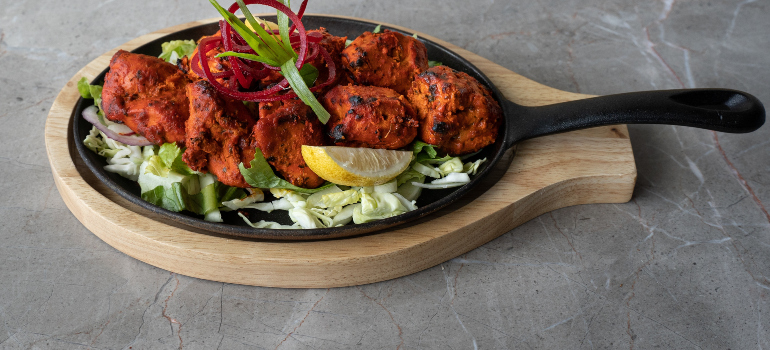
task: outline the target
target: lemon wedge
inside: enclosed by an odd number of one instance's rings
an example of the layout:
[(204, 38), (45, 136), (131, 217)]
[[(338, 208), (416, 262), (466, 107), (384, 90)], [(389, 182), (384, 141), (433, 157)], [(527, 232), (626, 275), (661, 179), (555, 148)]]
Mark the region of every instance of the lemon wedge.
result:
[(373, 186), (383, 184), (391, 180), (407, 169), (412, 158), (412, 152), (380, 149), (343, 147), (337, 146), (311, 146), (303, 145), (301, 151), (305, 161), (312, 171), (322, 178), (336, 184), (351, 186)]

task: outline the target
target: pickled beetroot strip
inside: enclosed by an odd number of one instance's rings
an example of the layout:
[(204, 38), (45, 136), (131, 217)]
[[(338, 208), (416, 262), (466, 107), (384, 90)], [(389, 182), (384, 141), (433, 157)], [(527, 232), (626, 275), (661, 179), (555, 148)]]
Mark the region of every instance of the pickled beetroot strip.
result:
[[(199, 58), (196, 54), (191, 60), (190, 64), (192, 69), (195, 74), (202, 78), (206, 77), (201, 68)], [(216, 79), (224, 78), (228, 78), (233, 76), (235, 72), (229, 71), (224, 71), (222, 72), (212, 73)]]
[[(277, 95), (281, 90), (288, 88), (288, 82), (285, 78), (279, 83), (268, 89), (256, 92), (242, 92), (228, 88), (216, 81), (217, 74), (210, 71), (206, 54), (218, 40), (222, 40), (226, 50), (230, 51), (237, 45), (239, 49), (250, 53), (254, 51), (237, 43), (237, 38), (233, 35), (231, 26), (227, 23), (222, 23), (222, 38), (208, 38), (201, 40), (198, 55), (193, 58), (199, 62), (205, 76), (219, 92), (236, 99), (257, 102), (277, 101), (297, 97), (296, 93), (292, 91), (285, 94)], [(317, 43), (323, 39), (323, 35), (308, 35), (299, 19), (301, 17), (296, 15), (287, 7), (273, 0), (246, 0), (244, 4), (260, 4), (273, 7), (286, 14), (293, 23), (291, 32), (298, 31), (299, 33), (290, 36), (290, 41), (299, 41), (298, 45), (293, 43), (292, 47), (299, 46), (299, 51), (296, 66), (300, 70), (305, 60), (313, 60), (320, 52), (328, 67), (328, 77), (327, 81), (309, 89), (314, 92), (330, 85), (335, 79), (337, 74), (336, 67), (329, 53)], [(252, 67), (235, 57), (228, 57), (233, 59), (231, 63), (232, 75), (239, 76), (246, 78), (241, 70), (246, 70), (247, 74), (259, 72), (266, 75), (268, 70), (280, 70), (280, 68), (262, 64), (262, 70)], [(238, 10), (238, 4), (234, 3), (228, 10), (232, 13)], [(300, 13), (303, 15), (307, 0), (301, 4)], [(239, 83), (243, 83), (239, 77)]]
[(266, 69), (265, 66), (260, 63), (261, 67), (253, 67), (246, 63), (243, 63), (242, 69), (245, 71), (245, 74), (256, 80), (260, 80), (268, 76), (271, 70)]
[[(281, 95), (269, 96), (279, 92), (288, 86), (288, 82), (285, 78), (280, 82), (269, 89), (257, 92), (243, 92), (232, 90), (220, 84), (216, 80), (216, 73), (211, 72), (207, 61), (204, 58), (203, 51), (208, 51), (210, 46), (216, 45), (219, 38), (204, 38), (200, 43), (198, 54), (192, 60), (193, 64), (197, 60), (201, 62), (200, 66), (195, 67), (203, 67), (203, 74), (198, 74), (206, 77), (219, 92), (236, 99), (257, 102), (269, 102), (293, 98), (297, 96), (294, 92), (289, 92)], [(328, 77), (326, 81), (311, 88), (309, 90), (315, 92), (332, 84), (336, 77), (336, 66), (329, 53), (322, 46), (315, 44), (318, 47), (314, 50), (320, 53), (328, 67)], [(270, 66), (265, 65), (266, 68), (274, 68)]]
[[(268, 96), (278, 92), (288, 86), (288, 82), (285, 78), (281, 82), (269, 89), (257, 92), (242, 92), (226, 88), (214, 79), (206, 60), (205, 52), (209, 51), (211, 44), (211, 40), (203, 39), (200, 43), (198, 60), (201, 61), (204, 73), (207, 78), (218, 91), (228, 96), (242, 100), (247, 100), (255, 102), (271, 100), (282, 100), (291, 97), (285, 95), (270, 97)], [(299, 32), (300, 50), (296, 64), (299, 70), (306, 56), (307, 46), (306, 33), (302, 24), (299, 19), (289, 8), (278, 2), (273, 0), (246, 0), (244, 4), (260, 4), (273, 7), (280, 11), (285, 13), (294, 23), (298, 23), (297, 30)], [(228, 37), (232, 38), (232, 35), (227, 35), (232, 29), (229, 23), (224, 23), (223, 40), (225, 41), (225, 45), (229, 45)], [(233, 13), (239, 9), (238, 4), (234, 3), (227, 11)], [(234, 69), (236, 75), (240, 74), (240, 65), (236, 62)], [(265, 64), (264, 67), (273, 68)]]
[[(304, 14), (307, 4), (307, 0), (304, 0), (301, 4), (299, 11), (297, 13), (297, 17), (301, 20)], [(296, 24), (297, 23), (293, 22), (291, 28), (290, 26), (289, 33), (294, 33), (294, 32), (296, 28)]]
[[(265, 65), (259, 62), (253, 62), (254, 67), (237, 57), (229, 56), (228, 58), (235, 75), (242, 87), (247, 88), (250, 86), (252, 81), (262, 79), (269, 75), (269, 70), (265, 69)], [(223, 37), (223, 46), (226, 51), (233, 51), (247, 53), (256, 54), (251, 47), (239, 45), (234, 41), (237, 36), (233, 35), (231, 26), (226, 26), (226, 21), (220, 21), (220, 30)]]
[[(301, 69), (306, 57), (307, 49), (307, 35), (304, 26), (297, 15), (289, 8), (283, 4), (274, 0), (243, 0), (245, 5), (257, 4), (272, 7), (281, 12), (287, 15), (294, 25), (296, 25), (296, 29), (299, 33), (300, 47), (296, 64), (295, 65), (297, 69)], [(234, 14), (239, 8), (238, 3), (235, 3), (227, 10)], [(304, 0), (301, 6), (301, 10), (306, 4), (307, 0)], [(226, 23), (226, 26), (230, 27), (229, 23)]]
[[(296, 65), (299, 70), (303, 64), (306, 57), (307, 46), (306, 33), (299, 17), (292, 12), (291, 9), (274, 0), (247, 0), (243, 3), (247, 5), (252, 4), (260, 4), (273, 7), (280, 11), (285, 13), (293, 22), (293, 29), (298, 22), (297, 30), (299, 31), (298, 38), (300, 42), (300, 48)], [(228, 57), (232, 70), (240, 85), (245, 88), (249, 88), (253, 79), (260, 79), (265, 77), (269, 74), (267, 69), (254, 69), (248, 66), (236, 57)], [(225, 51), (233, 51), (234, 47), (232, 28), (226, 21), (220, 21), (220, 29), (224, 45)], [(234, 3), (227, 11), (234, 13), (239, 9), (238, 3)], [(249, 50), (242, 45), (238, 45), (238, 51), (243, 51), (256, 54), (253, 50)], [(306, 6), (307, 0), (302, 3), (300, 10), (303, 14)], [(263, 64), (263, 68), (269, 68), (272, 70), (280, 70), (280, 66), (274, 68)], [(245, 75), (244, 72), (253, 74)]]
[[(307, 39), (308, 43), (316, 43), (320, 42), (323, 38), (322, 34), (318, 32), (314, 32), (310, 33), (311, 32), (307, 33)], [(290, 40), (293, 44), (299, 40), (299, 36), (295, 33), (295, 34), (290, 35)], [(267, 32), (273, 35), (278, 35), (280, 31), (276, 30), (267, 30)]]
[(306, 62), (310, 62), (314, 60), (318, 55), (319, 51), (318, 48), (322, 47), (320, 45), (311, 43), (308, 48), (309, 53), (306, 59)]
[(209, 51), (211, 46), (216, 46), (216, 41), (222, 39), (209, 37), (201, 40), (199, 44), (198, 59), (200, 60), (204, 75), (211, 85), (221, 93), (225, 95), (239, 100), (256, 102), (281, 100), (289, 98), (285, 95), (281, 95), (277, 98), (270, 96), (284, 89), (288, 86), (288, 81), (284, 79), (274, 86), (268, 89), (256, 92), (241, 92), (227, 88), (218, 82), (211, 71), (205, 58), (205, 52)]
[[(242, 87), (247, 88), (251, 85), (252, 79), (247, 77), (242, 73), (242, 69), (240, 60), (236, 57), (227, 57), (227, 58), (231, 65), (231, 70), (233, 71), (236, 78)], [(231, 42), (231, 35), (232, 35), (230, 26), (225, 26), (226, 22), (221, 20), (219, 23), (220, 25), (220, 31), (222, 36), (223, 44), (225, 51), (232, 51)]]
[(328, 77), (326, 82), (321, 83), (309, 89), (314, 92), (319, 90), (332, 84), (337, 76), (336, 66), (331, 56), (326, 49), (321, 46), (317, 44), (318, 46), (318, 50), (322, 55), (328, 67)]
[[(196, 75), (202, 78), (205, 76), (202, 70), (201, 65), (202, 67), (201, 61), (199, 55), (194, 55), (191, 59), (190, 63), (190, 67)], [(213, 73), (213, 76), (218, 79), (221, 78), (225, 78), (233, 76), (235, 73), (231, 71), (225, 71), (223, 72)], [(218, 41), (222, 38), (210, 38)], [(200, 54), (200, 46), (198, 52)]]

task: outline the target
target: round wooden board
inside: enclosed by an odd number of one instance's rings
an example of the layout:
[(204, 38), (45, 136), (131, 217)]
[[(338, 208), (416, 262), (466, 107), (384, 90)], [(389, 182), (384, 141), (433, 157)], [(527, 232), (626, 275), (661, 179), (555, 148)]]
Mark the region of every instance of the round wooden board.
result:
[[(74, 107), (78, 99), (77, 82), (81, 77), (92, 79), (108, 66), (110, 58), (119, 49), (130, 50), (167, 34), (201, 24), (210, 23), (213, 19), (182, 24), (139, 37), (99, 57), (78, 72), (59, 93), (49, 113), (45, 129), (46, 148), (56, 185), (67, 206), (87, 228), (111, 246), (141, 261), (174, 272), (198, 278), (238, 284), (295, 288), (321, 288), (367, 284), (407, 275), (434, 266), (471, 250), (546, 212), (567, 206), (590, 203), (618, 203), (630, 200), (636, 178), (636, 169), (626, 126), (610, 126), (539, 138), (520, 143), (509, 169), (499, 169), (496, 183), (487, 185), (488, 189), (423, 220), (376, 234), (324, 241), (262, 241), (219, 236), (189, 230), (164, 223), (148, 212), (126, 201), (99, 183), (83, 164), (74, 148), (70, 125)], [(461, 54), (484, 72), (506, 97), (521, 105), (535, 106), (585, 98), (590, 96), (561, 91), (536, 83), (475, 54), (426, 34), (417, 33)], [(411, 33), (407, 28), (385, 24)]]

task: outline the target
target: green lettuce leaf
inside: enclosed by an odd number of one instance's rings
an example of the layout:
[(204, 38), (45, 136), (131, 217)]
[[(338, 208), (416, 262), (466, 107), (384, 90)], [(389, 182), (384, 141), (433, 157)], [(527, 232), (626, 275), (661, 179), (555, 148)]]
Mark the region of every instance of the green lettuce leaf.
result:
[(361, 197), (360, 191), (353, 190), (349, 190), (333, 193), (326, 194), (322, 196), (321, 200), (318, 206), (322, 208), (332, 208), (337, 206), (342, 207), (359, 202)]
[(434, 146), (418, 140), (414, 141), (414, 142), (412, 146), (414, 155), (416, 156), (421, 152), (424, 150), (426, 154), (430, 156), (432, 158), (436, 157), (437, 153), (435, 149), (436, 146)]
[(190, 211), (205, 215), (218, 209), (220, 205), (221, 201), (218, 200), (218, 188), (221, 183), (215, 182), (205, 187), (198, 193), (192, 196), (192, 203), (194, 206), (187, 204)]
[(94, 99), (94, 103), (98, 110), (98, 115), (102, 124), (106, 124), (103, 118), (104, 114), (101, 105), (101, 96), (103, 87), (100, 85), (90, 85), (88, 79), (85, 77), (83, 77), (78, 81), (77, 86), (78, 90), (82, 98), (87, 99)]
[(412, 143), (412, 148), (414, 156), (412, 163), (416, 163), (428, 159), (434, 159), (437, 155), (436, 146), (428, 144), (421, 141), (417, 140)]
[[(174, 40), (167, 42), (161, 44), (162, 50), (162, 54), (158, 57), (165, 61), (176, 65), (176, 60), (185, 56), (191, 56), (197, 46), (194, 40)], [(174, 52), (176, 55), (174, 56)]]
[(152, 190), (142, 193), (141, 198), (150, 203), (168, 210), (176, 212), (179, 212), (187, 208), (187, 191), (181, 183), (176, 182), (171, 184), (171, 188), (167, 188), (161, 185), (156, 187)]
[(420, 182), (424, 182), (426, 175), (419, 172), (410, 167), (404, 172), (397, 176), (396, 181), (397, 179), (397, 185), (400, 186), (408, 182), (415, 181)]
[(174, 171), (180, 174), (185, 175), (191, 175), (196, 173), (188, 167), (186, 163), (182, 159), (182, 154), (185, 152), (174, 143), (165, 143), (160, 147), (159, 156), (165, 165), (165, 166)]
[(82, 98), (86, 99), (87, 98), (92, 98), (90, 92), (89, 85), (90, 87), (89, 82), (86, 77), (83, 77), (78, 81), (77, 86), (78, 90)]

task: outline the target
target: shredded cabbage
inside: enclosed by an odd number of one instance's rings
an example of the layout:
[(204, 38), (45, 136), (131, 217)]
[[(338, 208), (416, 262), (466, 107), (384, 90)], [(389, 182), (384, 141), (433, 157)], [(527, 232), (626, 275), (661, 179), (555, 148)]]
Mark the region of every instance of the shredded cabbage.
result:
[(418, 163), (413, 164), (411, 168), (415, 171), (423, 175), (428, 176), (435, 178), (439, 178), (442, 176), (441, 175), (435, 168), (427, 166), (423, 164), (418, 162)]
[[(395, 192), (399, 194), (409, 201), (415, 201), (420, 195), (422, 191), (422, 188), (413, 184), (413, 182), (408, 182), (399, 186), (397, 192)], [(424, 182), (424, 178), (414, 182), (421, 184)]]
[(374, 192), (377, 193), (392, 193), (397, 191), (397, 179), (393, 179), (393, 180), (381, 185), (374, 186)]
[(254, 228), (258, 228), (281, 229), (289, 229), (300, 228), (297, 226), (290, 226), (282, 225), (276, 222), (261, 220), (257, 223), (253, 223), (242, 213), (238, 212), (238, 215), (250, 226)]
[(476, 175), (477, 172), (480, 165), (484, 163), (488, 159), (484, 158), (478, 160), (474, 162), (469, 162), (464, 164), (463, 168), (463, 172), (464, 172), (470, 175)]
[(361, 197), (360, 192), (355, 190), (345, 190), (347, 191), (342, 191), (323, 195), (320, 202), (315, 204), (320, 208), (342, 207), (359, 202)]
[(453, 157), (447, 161), (442, 164), (437, 168), (439, 173), (444, 176), (446, 176), (451, 173), (458, 173), (463, 171), (463, 164), (459, 157)]
[(145, 160), (142, 147), (136, 146), (129, 146), (108, 138), (100, 131), (96, 127), (92, 127), (90, 133), (83, 141), (85, 146), (92, 151), (106, 158), (108, 164), (104, 168), (106, 171), (116, 173), (133, 181), (137, 181), (140, 173), (140, 166)]
[(356, 207), (354, 210), (353, 219), (354, 223), (358, 224), (386, 218), (402, 214), (409, 210), (401, 203), (397, 197), (389, 193), (372, 193), (370, 194), (363, 194), (361, 198), (361, 205)]
[(466, 173), (455, 172), (453, 173), (449, 173), (446, 177), (432, 181), (431, 184), (438, 184), (459, 183), (466, 183), (470, 182), (470, 176)]

